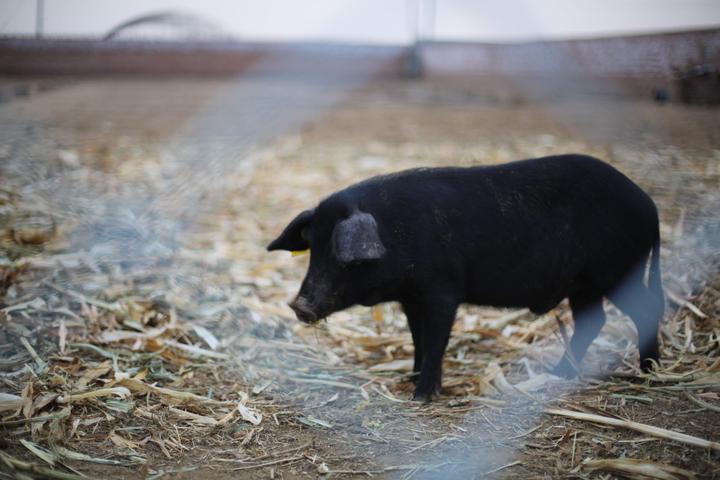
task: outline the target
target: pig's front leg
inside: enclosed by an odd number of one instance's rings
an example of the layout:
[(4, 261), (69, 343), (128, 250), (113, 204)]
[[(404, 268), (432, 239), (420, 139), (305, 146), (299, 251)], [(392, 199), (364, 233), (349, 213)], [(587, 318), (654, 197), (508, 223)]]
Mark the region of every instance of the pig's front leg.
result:
[(422, 366), (423, 356), (424, 358), (423, 341), (423, 321), (422, 310), (419, 304), (413, 303), (404, 303), (403, 307), (411, 333), (414, 347), (414, 355), (413, 374), (412, 381), (417, 384)]
[(455, 317), (458, 303), (453, 300), (435, 297), (416, 303), (411, 306), (405, 305), (416, 351), (415, 362), (420, 364), (420, 375), (414, 395), (414, 400), (429, 401), (436, 394), (440, 392), (441, 385), (443, 356), (449, 340), (450, 333)]

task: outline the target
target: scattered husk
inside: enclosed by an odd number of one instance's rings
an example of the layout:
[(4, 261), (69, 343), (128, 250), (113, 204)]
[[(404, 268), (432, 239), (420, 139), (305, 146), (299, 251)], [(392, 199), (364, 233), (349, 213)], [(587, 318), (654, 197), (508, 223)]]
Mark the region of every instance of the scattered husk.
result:
[(81, 461), (105, 465), (128, 466), (145, 463), (144, 459), (137, 457), (133, 457), (126, 460), (119, 460), (95, 457), (71, 450), (61, 446), (55, 446), (53, 449), (55, 453), (64, 458), (72, 460)]
[(150, 385), (134, 378), (121, 379), (117, 384), (122, 386), (134, 392), (145, 394), (150, 393), (158, 395), (172, 403), (184, 403), (188, 402), (203, 403), (219, 403), (206, 397), (200, 396), (190, 392), (179, 391), (161, 387)]
[(239, 403), (236, 409), (240, 412), (242, 419), (254, 425), (259, 425), (262, 421), (262, 414), (248, 407), (242, 403)]
[(29, 451), (49, 465), (54, 466), (58, 459), (58, 456), (34, 443), (24, 439), (20, 439), (20, 443), (28, 449)]
[(19, 396), (2, 392), (0, 392), (0, 412), (11, 411), (16, 411), (20, 409), (23, 404), (23, 398)]
[(598, 471), (609, 472), (626, 476), (630, 478), (645, 479), (672, 480), (694, 480), (697, 476), (693, 472), (683, 469), (659, 463), (636, 459), (625, 458), (619, 459), (587, 459), (582, 462), (583, 469), (591, 472)]
[(59, 404), (74, 402), (87, 399), (92, 399), (109, 396), (117, 396), (123, 399), (127, 398), (131, 395), (129, 389), (122, 387), (113, 387), (109, 388), (106, 388), (75, 394), (59, 396), (56, 400)]
[(370, 372), (390, 372), (394, 371), (405, 372), (411, 371), (413, 367), (413, 360), (409, 359), (401, 359), (388, 362), (376, 364), (371, 366), (368, 370)]
[(194, 413), (176, 408), (170, 406), (169, 411), (179, 417), (202, 425), (210, 425), (214, 426), (219, 424), (219, 421), (211, 417)]
[(30, 462), (20, 460), (12, 456), (5, 452), (0, 451), (0, 460), (12, 471), (26, 472), (26, 473), (38, 475), (40, 478), (44, 478), (56, 480), (86, 480), (86, 476), (68, 473), (41, 466), (36, 465)]
[(204, 357), (208, 357), (223, 360), (230, 358), (227, 354), (207, 350), (197, 346), (180, 343), (172, 340), (167, 340), (163, 343), (172, 346), (180, 350), (191, 353), (194, 356)]
[(220, 344), (219, 340), (214, 336), (212, 332), (205, 328), (200, 325), (193, 325), (192, 327), (194, 332), (198, 334), (212, 350), (216, 350)]

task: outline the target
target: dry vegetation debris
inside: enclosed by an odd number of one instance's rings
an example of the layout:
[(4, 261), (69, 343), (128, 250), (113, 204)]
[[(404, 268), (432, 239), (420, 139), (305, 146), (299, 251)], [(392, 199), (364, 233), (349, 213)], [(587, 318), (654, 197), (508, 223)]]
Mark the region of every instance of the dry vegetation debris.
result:
[[(111, 217), (106, 203), (133, 196), (132, 185), (144, 193), (165, 180), (161, 172), (173, 158), (135, 146), (129, 155), (89, 144), (59, 151), (51, 175), (80, 182), (73, 204), (85, 217), (77, 218), (64, 202), (36, 193), (27, 178), (12, 178), (0, 193), (2, 263), (0, 267), (0, 426), (3, 430), (0, 476), (81, 479), (85, 474), (136, 475), (146, 478), (189, 475), (201, 468), (205, 475), (266, 474), (350, 476), (391, 475), (414, 478), (520, 475), (524, 478), (608, 478), (609, 474), (632, 478), (685, 479), (717, 476), (720, 397), (720, 265), (714, 243), (718, 224), (707, 182), (687, 191), (689, 175), (716, 182), (701, 159), (680, 150), (678, 175), (663, 179), (649, 175), (648, 158), (640, 151), (623, 151), (619, 166), (653, 192), (663, 208), (663, 252), (669, 308), (661, 333), (663, 364), (650, 376), (638, 372), (633, 327), (616, 311), (589, 353), (582, 381), (561, 381), (543, 372), (561, 356), (563, 339), (558, 322), (572, 328), (566, 304), (539, 318), (524, 310), (510, 312), (472, 306), (461, 309), (446, 356), (443, 398), (428, 406), (409, 401), (412, 343), (398, 305), (342, 311), (317, 328), (299, 326), (286, 304), (302, 277), (306, 259), (264, 252), (264, 245), (294, 214), (335, 189), (374, 174), (421, 165), (494, 163), (555, 152), (582, 151), (606, 158), (619, 158), (619, 153), (545, 135), (503, 144), (480, 140), (473, 145), (451, 145), (306, 143), (302, 136), (283, 137), (245, 162), (252, 167), (227, 171), (218, 201), (191, 216), (176, 211), (186, 192), (163, 199), (150, 219)], [(180, 225), (181, 237), (168, 244), (164, 233)], [(154, 225), (159, 216), (178, 225)], [(688, 207), (687, 196), (700, 201)], [(158, 192), (175, 191), (160, 184)]]

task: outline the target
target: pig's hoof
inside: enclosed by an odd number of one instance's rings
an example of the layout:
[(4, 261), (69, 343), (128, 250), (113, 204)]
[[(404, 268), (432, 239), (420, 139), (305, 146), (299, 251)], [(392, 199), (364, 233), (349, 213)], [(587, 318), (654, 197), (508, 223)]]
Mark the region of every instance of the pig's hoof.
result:
[(413, 400), (416, 401), (424, 403), (430, 403), (436, 395), (432, 392), (418, 392), (416, 391), (413, 396)]
[(439, 386), (434, 386), (430, 388), (422, 388), (422, 386), (418, 386), (415, 391), (413, 396), (413, 400), (427, 403), (431, 402), (433, 398), (439, 395), (440, 390)]
[(643, 373), (652, 373), (654, 366), (654, 360), (656, 359), (649, 358), (645, 358), (641, 360), (640, 365), (641, 369)]
[(552, 374), (559, 377), (567, 379), (572, 379), (576, 377), (577, 373), (575, 369), (566, 358), (563, 358), (559, 364), (551, 371)]

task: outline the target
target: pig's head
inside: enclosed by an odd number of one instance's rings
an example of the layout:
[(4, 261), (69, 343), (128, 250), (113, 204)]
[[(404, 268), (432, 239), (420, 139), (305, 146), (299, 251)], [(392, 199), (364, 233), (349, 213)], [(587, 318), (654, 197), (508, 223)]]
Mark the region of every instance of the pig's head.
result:
[(291, 221), (279, 237), (268, 245), (268, 251), (279, 250), (298, 251), (310, 249), (310, 265), (297, 297), (290, 304), (300, 321), (313, 323), (335, 312), (356, 304), (372, 305), (380, 301), (383, 282), (383, 265), (387, 250), (382, 241), (377, 222), (374, 216), (357, 208), (351, 209), (342, 208), (338, 209), (326, 208), (321, 204), (318, 208), (304, 211)]

